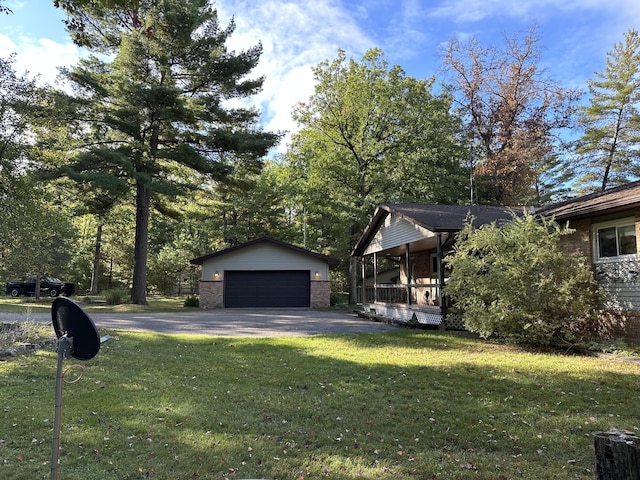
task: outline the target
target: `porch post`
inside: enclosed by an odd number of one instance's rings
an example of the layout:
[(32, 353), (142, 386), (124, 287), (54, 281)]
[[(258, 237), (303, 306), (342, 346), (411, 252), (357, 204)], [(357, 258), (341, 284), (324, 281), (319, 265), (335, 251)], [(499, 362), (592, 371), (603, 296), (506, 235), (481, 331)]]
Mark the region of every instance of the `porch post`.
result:
[(377, 278), (377, 252), (373, 252), (373, 272), (374, 294), (374, 303), (378, 301), (377, 288), (378, 281)]
[(411, 285), (410, 264), (410, 246), (407, 242), (405, 245), (405, 256), (406, 278), (407, 282), (406, 286), (407, 300), (407, 306), (412, 304), (411, 294), (411, 290), (410, 283)]
[(445, 307), (444, 304), (444, 297), (443, 290), (445, 279), (444, 271), (442, 261), (443, 257), (442, 244), (442, 234), (438, 232), (437, 239), (437, 248), (436, 252), (438, 265), (438, 276), (439, 290), (438, 288), (439, 303), (441, 314), (444, 314)]
[(361, 270), (362, 282), (361, 286), (362, 302), (363, 308), (366, 301), (366, 280), (365, 257), (364, 253), (362, 257), (360, 257), (361, 261)]

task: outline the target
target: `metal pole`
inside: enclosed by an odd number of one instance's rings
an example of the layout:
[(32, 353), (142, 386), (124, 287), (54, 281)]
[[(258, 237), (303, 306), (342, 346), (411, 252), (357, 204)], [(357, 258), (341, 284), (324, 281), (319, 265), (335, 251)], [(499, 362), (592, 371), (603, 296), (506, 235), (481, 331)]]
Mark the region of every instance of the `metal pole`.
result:
[(60, 438), (61, 423), (62, 403), (63, 375), (63, 362), (64, 358), (70, 356), (73, 349), (73, 337), (68, 337), (65, 335), (58, 339), (56, 349), (58, 355), (56, 385), (56, 390), (54, 406), (54, 422), (52, 446), (51, 467), (50, 480), (58, 480), (58, 466), (59, 460)]

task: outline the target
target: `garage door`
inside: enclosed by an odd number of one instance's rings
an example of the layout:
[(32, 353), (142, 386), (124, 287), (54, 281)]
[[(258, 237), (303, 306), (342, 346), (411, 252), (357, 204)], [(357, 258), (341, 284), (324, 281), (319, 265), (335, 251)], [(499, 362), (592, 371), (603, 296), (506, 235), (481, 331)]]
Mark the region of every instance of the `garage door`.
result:
[(310, 271), (225, 271), (224, 278), (224, 304), (226, 308), (251, 307), (310, 307)]

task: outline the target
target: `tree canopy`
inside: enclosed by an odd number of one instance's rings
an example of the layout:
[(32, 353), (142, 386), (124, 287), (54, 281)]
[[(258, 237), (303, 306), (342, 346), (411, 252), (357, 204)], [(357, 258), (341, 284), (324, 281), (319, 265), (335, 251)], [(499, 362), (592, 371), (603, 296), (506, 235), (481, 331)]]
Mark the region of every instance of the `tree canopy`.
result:
[(546, 166), (545, 159), (556, 152), (557, 130), (570, 126), (575, 103), (580, 92), (563, 88), (545, 75), (540, 66), (540, 39), (534, 27), (524, 35), (505, 36), (504, 47), (482, 45), (476, 37), (465, 43), (454, 37), (443, 50), (443, 65), (454, 77), (453, 87), (459, 108), (467, 123), (473, 146), (472, 154), (476, 155), (474, 177), (477, 188), (479, 202), (501, 205), (519, 205), (534, 203), (540, 195), (535, 187)]
[[(433, 80), (418, 80), (409, 76), (398, 66), (389, 66), (379, 49), (367, 51), (360, 62), (347, 58), (345, 52), (339, 51), (335, 60), (322, 62), (314, 68), (315, 90), (309, 101), (298, 105), (293, 114), (301, 128), (294, 138), (286, 156), (290, 166), (296, 170), (304, 191), (297, 197), (303, 204), (297, 206), (301, 211), (304, 206), (322, 227), (324, 241), (345, 258), (352, 248), (377, 204), (389, 201), (418, 201), (438, 203), (454, 203), (464, 196), (465, 177), (460, 166), (460, 121), (449, 112), (452, 100), (448, 93), (432, 94)], [(355, 276), (355, 267), (351, 264), (351, 274)]]
[(230, 107), (226, 101), (247, 97), (259, 91), (264, 79), (249, 76), (259, 59), (261, 51), (260, 45), (238, 53), (228, 51), (224, 44), (234, 29), (233, 23), (221, 30), (216, 13), (204, 0), (182, 1), (169, 0), (162, 2), (141, 2), (137, 16), (141, 28), (132, 28), (119, 22), (120, 9), (91, 4), (78, 12), (78, 18), (89, 19), (81, 32), (74, 32), (74, 39), (82, 43), (84, 34), (90, 34), (89, 46), (99, 51), (114, 51), (113, 60), (104, 60), (94, 56), (81, 60), (78, 66), (63, 72), (75, 90), (70, 99), (59, 93), (58, 100), (69, 117), (66, 123), (78, 124), (74, 132), (66, 132), (76, 138), (75, 153), (59, 162), (51, 171), (63, 174), (80, 184), (89, 185), (92, 190), (125, 193), (135, 190), (136, 224), (132, 303), (145, 303), (149, 216), (152, 206), (168, 211), (174, 197), (211, 181), (222, 181), (232, 169), (231, 161), (257, 162), (277, 142), (278, 134), (261, 131), (257, 124), (258, 112), (252, 108)]
[(578, 156), (574, 167), (576, 184), (590, 190), (604, 190), (608, 187), (619, 185), (640, 177), (640, 96), (640, 36), (637, 30), (628, 30), (624, 36), (624, 42), (615, 43), (613, 50), (607, 54), (605, 71), (595, 73), (595, 78), (588, 80), (590, 103), (580, 108), (578, 122), (585, 131), (577, 143), (576, 152)]

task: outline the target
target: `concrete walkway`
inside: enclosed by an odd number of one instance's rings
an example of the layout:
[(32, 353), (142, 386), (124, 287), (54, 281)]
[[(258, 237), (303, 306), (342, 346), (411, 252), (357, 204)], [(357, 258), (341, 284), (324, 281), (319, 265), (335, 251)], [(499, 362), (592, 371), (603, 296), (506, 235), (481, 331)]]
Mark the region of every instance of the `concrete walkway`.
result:
[[(321, 311), (306, 309), (217, 309), (174, 313), (114, 314), (89, 314), (99, 330), (104, 328), (174, 334), (193, 334), (215, 336), (258, 337), (303, 336), (321, 334), (347, 334), (361, 332), (383, 332), (393, 330), (397, 327), (360, 318), (355, 314), (345, 310)], [(51, 322), (51, 315), (46, 313), (14, 314), (0, 313), (0, 322), (22, 321), (26, 319), (41, 322)]]

